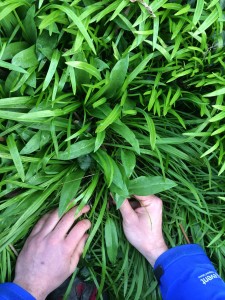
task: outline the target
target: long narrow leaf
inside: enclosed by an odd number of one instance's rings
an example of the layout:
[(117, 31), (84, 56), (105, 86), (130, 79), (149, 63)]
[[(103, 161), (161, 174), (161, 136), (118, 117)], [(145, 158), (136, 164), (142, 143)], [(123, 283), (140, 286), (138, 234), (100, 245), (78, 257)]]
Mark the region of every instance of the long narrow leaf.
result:
[(20, 157), (16, 143), (14, 139), (13, 135), (9, 135), (11, 136), (8, 136), (7, 141), (8, 148), (13, 160), (15, 166), (20, 177), (22, 181), (25, 181), (25, 174), (23, 164)]

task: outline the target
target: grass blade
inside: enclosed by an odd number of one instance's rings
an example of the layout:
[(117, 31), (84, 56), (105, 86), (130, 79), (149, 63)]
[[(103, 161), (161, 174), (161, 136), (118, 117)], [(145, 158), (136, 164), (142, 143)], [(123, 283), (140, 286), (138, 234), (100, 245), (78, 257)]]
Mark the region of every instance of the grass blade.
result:
[(25, 181), (25, 174), (23, 164), (21, 160), (21, 158), (19, 154), (17, 146), (13, 135), (9, 135), (7, 139), (7, 144), (8, 148), (13, 160), (15, 166), (20, 177), (23, 182)]

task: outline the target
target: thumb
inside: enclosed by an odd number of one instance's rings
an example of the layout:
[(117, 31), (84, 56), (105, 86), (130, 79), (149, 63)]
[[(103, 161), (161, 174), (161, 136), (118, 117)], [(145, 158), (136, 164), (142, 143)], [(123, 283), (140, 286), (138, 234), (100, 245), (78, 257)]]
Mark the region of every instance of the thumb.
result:
[(133, 220), (137, 217), (136, 213), (131, 206), (128, 200), (129, 199), (125, 199), (123, 203), (120, 208), (120, 211), (122, 215), (124, 221)]
[(141, 206), (143, 206), (154, 205), (155, 203), (162, 202), (161, 199), (154, 195), (145, 196), (141, 196), (135, 195), (133, 196), (140, 202)]

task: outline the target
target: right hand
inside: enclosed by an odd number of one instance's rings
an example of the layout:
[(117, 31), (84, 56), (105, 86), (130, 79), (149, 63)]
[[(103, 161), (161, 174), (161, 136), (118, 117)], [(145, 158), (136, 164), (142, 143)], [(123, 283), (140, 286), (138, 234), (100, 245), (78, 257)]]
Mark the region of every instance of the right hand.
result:
[(134, 196), (140, 203), (141, 207), (134, 209), (131, 206), (127, 198), (120, 208), (121, 213), (123, 218), (123, 226), (124, 232), (128, 240), (149, 262), (153, 267), (158, 257), (168, 249), (164, 240), (162, 232), (162, 203), (161, 199), (153, 195), (149, 196)]

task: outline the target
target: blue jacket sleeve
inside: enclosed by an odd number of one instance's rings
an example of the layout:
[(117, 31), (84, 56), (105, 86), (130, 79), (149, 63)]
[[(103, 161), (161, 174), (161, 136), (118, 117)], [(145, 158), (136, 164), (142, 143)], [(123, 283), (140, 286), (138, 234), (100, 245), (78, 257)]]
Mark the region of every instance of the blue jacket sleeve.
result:
[(154, 267), (154, 272), (160, 284), (160, 289), (164, 300), (213, 300), (225, 300), (225, 284), (221, 278), (217, 273), (211, 262), (201, 247), (195, 244), (188, 245), (178, 246), (167, 251), (160, 256), (157, 260)]
[(12, 283), (2, 283), (4, 284), (0, 284), (0, 300), (35, 300), (35, 298), (25, 290), (21, 287), (16, 284)]

